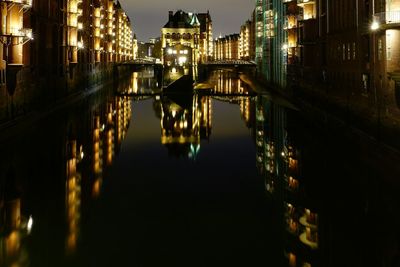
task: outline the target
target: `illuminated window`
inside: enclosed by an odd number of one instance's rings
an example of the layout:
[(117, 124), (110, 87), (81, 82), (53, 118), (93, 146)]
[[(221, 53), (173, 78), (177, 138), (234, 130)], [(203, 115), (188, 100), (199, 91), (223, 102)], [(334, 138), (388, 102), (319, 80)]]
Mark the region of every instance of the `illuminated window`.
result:
[(389, 33), (387, 33), (386, 38), (386, 44), (387, 60), (392, 60), (392, 51), (391, 38), (391, 34)]
[(383, 48), (383, 43), (381, 38), (379, 38), (378, 41), (378, 60), (382, 60)]
[(350, 44), (351, 43), (347, 44), (347, 59), (350, 60), (351, 58), (351, 45)]
[(342, 46), (342, 60), (345, 61), (346, 59), (346, 46), (344, 43)]

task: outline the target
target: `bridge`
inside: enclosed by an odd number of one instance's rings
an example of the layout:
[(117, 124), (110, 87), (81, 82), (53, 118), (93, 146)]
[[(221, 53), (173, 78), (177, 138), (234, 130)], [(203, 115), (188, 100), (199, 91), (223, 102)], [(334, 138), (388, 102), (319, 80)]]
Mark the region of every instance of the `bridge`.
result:
[(202, 65), (209, 66), (214, 66), (231, 67), (247, 66), (250, 67), (256, 67), (257, 65), (254, 61), (238, 60), (217, 60), (215, 61), (209, 61), (202, 63)]
[(160, 62), (158, 62), (154, 59), (144, 59), (140, 58), (138, 59), (133, 60), (129, 61), (123, 62), (119, 65), (123, 65), (140, 66), (155, 66), (157, 65), (162, 66), (162, 63)]
[(212, 71), (217, 70), (223, 69), (231, 71), (236, 73), (240, 72), (251, 73), (256, 73), (257, 71), (257, 65), (254, 61), (238, 60), (217, 60), (215, 61), (209, 61), (202, 63), (198, 65), (198, 74), (200, 79), (205, 80), (209, 77), (208, 76)]
[[(197, 95), (205, 96), (218, 97), (251, 97), (257, 95), (257, 94), (252, 92), (250, 93), (227, 93), (208, 91), (194, 91), (190, 94)], [(181, 94), (185, 95), (190, 93), (174, 92), (170, 93), (160, 92), (139, 93), (119, 92), (118, 92), (115, 94), (119, 96), (138, 97), (152, 97), (166, 95), (166, 96), (176, 94)]]

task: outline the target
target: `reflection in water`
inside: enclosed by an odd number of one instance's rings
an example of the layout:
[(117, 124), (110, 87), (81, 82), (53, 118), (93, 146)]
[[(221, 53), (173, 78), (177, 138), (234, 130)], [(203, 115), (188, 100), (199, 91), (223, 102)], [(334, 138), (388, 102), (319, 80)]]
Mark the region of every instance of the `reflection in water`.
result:
[[(76, 132), (71, 135), (74, 139), (67, 142), (67, 165), (66, 200), (67, 222), (68, 227), (66, 241), (66, 246), (68, 254), (76, 252), (80, 231), (80, 226), (82, 195), (82, 189), (83, 179), (87, 179), (87, 183), (91, 185), (91, 197), (96, 198), (100, 197), (103, 180), (103, 175), (106, 168), (112, 165), (114, 157), (125, 138), (130, 123), (132, 111), (132, 105), (130, 100), (126, 97), (109, 97), (109, 99), (97, 107), (92, 110), (90, 115), (91, 119), (92, 144), (86, 143), (79, 144), (75, 137), (77, 136), (86, 141), (90, 140), (83, 136), (78, 136), (83, 133)], [(90, 161), (91, 161), (91, 171), (82, 178), (82, 174)], [(84, 151), (83, 147), (92, 148)], [(137, 77), (137, 73), (132, 76)]]
[(81, 173), (77, 169), (78, 160), (80, 160), (77, 149), (76, 139), (67, 143), (67, 171), (66, 175), (67, 179), (66, 186), (66, 202), (67, 220), (68, 228), (67, 233), (66, 244), (67, 252), (74, 252), (76, 248), (78, 235), (79, 235), (80, 212), (81, 208), (80, 206), (81, 200)]
[(201, 147), (200, 141), (204, 139), (209, 140), (211, 134), (212, 122), (212, 113), (211, 98), (207, 96), (190, 95), (176, 95), (164, 96), (160, 99), (161, 109), (161, 125), (162, 129), (161, 134), (161, 143), (167, 147), (170, 155), (187, 157), (192, 159), (196, 159)]
[(26, 249), (26, 238), (29, 234), (33, 225), (33, 220), (32, 216), (26, 217), (21, 214), (21, 199), (14, 185), (11, 184), (13, 175), (11, 170), (8, 174), (8, 184), (1, 184), (2, 188), (0, 198), (0, 266), (29, 266), (28, 253)]
[(318, 235), (318, 215), (313, 202), (304, 195), (305, 189), (301, 183), (302, 175), (300, 165), (301, 152), (296, 147), (291, 139), (290, 134), (287, 130), (287, 113), (283, 108), (272, 103), (263, 97), (257, 97), (257, 132), (256, 136), (257, 154), (257, 162), (259, 170), (265, 177), (265, 189), (267, 193), (282, 212), (282, 219), (285, 231), (285, 237), (284, 254), (289, 267), (304, 266), (318, 266), (316, 262), (318, 248), (319, 244)]
[[(194, 232), (212, 233), (226, 250), (234, 249), (236, 237), (246, 235), (250, 228), (259, 229), (261, 234), (268, 227), (271, 231), (266, 240), (262, 240), (259, 250), (266, 266), (291, 267), (347, 266), (344, 261), (352, 262), (352, 266), (379, 266), (377, 262), (389, 263), (381, 266), (396, 266), (396, 235), (384, 244), (385, 249), (380, 250), (370, 241), (354, 237), (359, 228), (369, 229), (376, 240), (385, 240), (389, 234), (380, 236), (368, 223), (369, 219), (380, 225), (386, 225), (379, 220), (397, 222), (395, 198), (378, 188), (384, 188), (366, 169), (369, 179), (365, 186), (368, 195), (355, 190), (341, 197), (343, 205), (336, 205), (336, 196), (345, 189), (338, 187), (335, 193), (325, 198), (318, 195), (320, 184), (321, 174), (331, 178), (348, 170), (346, 166), (330, 176), (323, 169), (336, 170), (335, 154), (324, 161), (319, 150), (321, 142), (312, 131), (306, 132), (297, 124), (302, 124), (295, 112), (283, 108), (262, 95), (256, 95), (233, 73), (217, 71), (210, 77), (211, 91), (182, 94), (160, 94), (153, 71), (145, 70), (117, 83), (112, 90), (104, 90), (84, 101), (76, 107), (45, 121), (36, 129), (25, 133), (31, 138), (17, 137), (9, 144), (5, 144), (0, 162), (0, 266), (92, 266), (82, 260), (97, 256), (99, 247), (121, 246), (118, 239), (102, 240), (105, 231), (117, 232), (113, 238), (129, 235), (129, 247), (142, 248), (142, 242), (161, 243), (148, 229), (161, 228), (165, 222), (185, 230), (184, 234), (198, 238)], [(217, 116), (232, 107), (237, 108), (237, 120), (247, 134), (244, 124), (250, 130), (247, 139), (253, 141), (251, 164), (237, 167), (244, 172), (236, 176), (246, 176), (253, 171), (258, 171), (262, 178), (258, 177), (259, 187), (263, 215), (247, 213), (235, 227), (224, 225), (217, 229), (228, 229), (229, 234), (218, 239), (219, 232), (203, 228), (206, 223), (202, 222), (196, 227), (189, 225), (190, 220), (175, 210), (180, 215), (163, 214), (147, 196), (154, 186), (146, 174), (160, 175), (168, 167), (161, 162), (145, 162), (151, 167), (161, 165), (164, 169), (160, 172), (138, 173), (147, 178), (133, 182), (125, 193), (109, 190), (123, 178), (110, 175), (114, 165), (121, 168), (120, 150), (129, 134), (132, 114), (143, 110), (132, 110), (140, 104), (132, 101), (150, 100), (161, 126), (161, 134), (157, 131), (157, 144), (163, 151), (167, 148), (170, 156), (183, 159), (193, 159), (189, 167), (199, 166), (208, 168), (211, 145), (224, 141), (211, 138), (233, 121), (224, 121), (225, 125), (215, 125)], [(217, 201), (227, 195), (221, 194), (211, 200), (205, 197), (191, 199), (183, 208), (187, 213), (202, 211), (201, 216), (190, 214), (197, 220), (212, 221), (210, 228), (217, 227), (219, 217), (223, 217), (228, 200)], [(125, 221), (125, 213), (135, 214), (134, 220), (143, 220), (147, 225), (106, 229), (116, 219), (118, 227)], [(223, 136), (229, 141), (222, 145), (221, 164), (225, 150), (241, 152), (242, 138)], [(370, 251), (368, 259), (358, 263), (357, 253), (347, 252), (355, 241), (357, 252)], [(215, 173), (216, 185), (228, 170), (206, 170), (208, 176)], [(245, 200), (241, 199), (232, 206), (233, 214), (239, 209), (249, 210)], [(100, 204), (101, 215), (88, 222), (94, 204)], [(347, 215), (346, 225), (342, 226), (332, 217), (342, 213)], [(136, 265), (132, 261), (133, 256), (129, 255), (122, 265), (148, 266), (146, 260)], [(240, 224), (253, 215), (258, 223), (241, 228)], [(126, 148), (124, 161), (130, 162), (134, 155)], [(119, 202), (105, 203), (110, 196), (123, 198)], [(101, 209), (108, 205), (116, 212), (112, 216)], [(380, 203), (385, 203), (392, 208), (382, 212)], [(309, 148), (309, 139), (316, 143), (317, 150)], [(142, 184), (150, 183), (146, 192), (140, 192)], [(121, 203), (129, 202), (129, 210), (121, 209)], [(141, 239), (130, 231), (143, 233), (145, 238)], [(248, 190), (240, 179), (240, 190)], [(132, 197), (140, 194), (145, 195), (144, 199)], [(388, 199), (379, 203), (381, 194)], [(254, 193), (250, 189), (243, 199)], [(351, 172), (355, 178), (359, 169)], [(357, 201), (362, 204), (347, 206)], [(129, 179), (137, 173), (128, 173)], [(339, 244), (345, 240), (351, 245)], [(192, 207), (194, 202), (202, 208)], [(148, 241), (147, 234), (155, 238)], [(153, 255), (152, 246), (147, 253)], [(223, 184), (227, 189), (232, 184)], [(209, 201), (209, 206), (200, 204)], [(94, 236), (89, 235), (93, 227)], [(352, 222), (353, 228), (346, 226)], [(172, 169), (177, 167), (170, 162)], [(108, 262), (100, 265), (110, 266)], [(99, 228), (93, 222), (101, 224)]]

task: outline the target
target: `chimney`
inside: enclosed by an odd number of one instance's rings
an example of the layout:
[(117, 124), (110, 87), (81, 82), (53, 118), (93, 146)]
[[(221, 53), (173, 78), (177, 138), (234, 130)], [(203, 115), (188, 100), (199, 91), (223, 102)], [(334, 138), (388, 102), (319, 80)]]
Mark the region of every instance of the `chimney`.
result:
[(173, 17), (173, 11), (169, 11), (169, 21), (171, 21)]

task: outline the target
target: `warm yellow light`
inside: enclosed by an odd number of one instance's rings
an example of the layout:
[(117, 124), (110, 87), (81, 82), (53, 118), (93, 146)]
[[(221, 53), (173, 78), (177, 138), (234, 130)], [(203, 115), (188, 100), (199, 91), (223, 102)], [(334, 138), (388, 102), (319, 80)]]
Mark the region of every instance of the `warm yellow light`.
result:
[(375, 21), (371, 24), (371, 27), (370, 27), (372, 31), (374, 31), (378, 29), (379, 29), (379, 26), (380, 28), (379, 22)]

